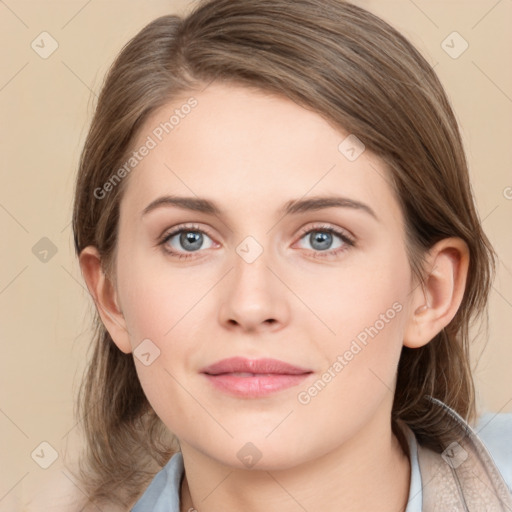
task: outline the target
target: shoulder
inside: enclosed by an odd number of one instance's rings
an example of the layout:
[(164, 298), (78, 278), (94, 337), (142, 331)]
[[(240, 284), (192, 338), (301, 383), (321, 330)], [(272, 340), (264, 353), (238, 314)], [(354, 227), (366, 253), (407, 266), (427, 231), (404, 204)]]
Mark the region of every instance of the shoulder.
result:
[(512, 490), (512, 413), (485, 413), (480, 416), (473, 429), (488, 450), (509, 488)]

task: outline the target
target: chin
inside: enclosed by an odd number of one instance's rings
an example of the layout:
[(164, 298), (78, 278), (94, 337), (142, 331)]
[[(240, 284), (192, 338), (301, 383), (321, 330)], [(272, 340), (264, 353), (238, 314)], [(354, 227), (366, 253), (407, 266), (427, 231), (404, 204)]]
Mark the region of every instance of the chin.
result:
[[(307, 451), (298, 451), (293, 443), (285, 443), (276, 437), (274, 440), (266, 439), (265, 441), (265, 436), (259, 437), (249, 435), (243, 440), (237, 439), (231, 440), (228, 446), (225, 446), (221, 453), (210, 453), (211, 457), (216, 459), (221, 463), (232, 468), (254, 471), (276, 471), (289, 469), (308, 461)], [(226, 458), (228, 452), (230, 456)], [(258, 439), (264, 439), (259, 442)]]

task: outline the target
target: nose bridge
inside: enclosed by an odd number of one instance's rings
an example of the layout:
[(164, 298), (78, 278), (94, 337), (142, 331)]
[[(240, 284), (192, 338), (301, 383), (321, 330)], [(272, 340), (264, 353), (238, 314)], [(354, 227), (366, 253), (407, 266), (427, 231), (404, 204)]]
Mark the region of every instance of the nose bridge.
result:
[(247, 235), (235, 248), (236, 257), (234, 259), (234, 278), (237, 284), (248, 285), (251, 292), (256, 288), (261, 292), (265, 290), (269, 285), (268, 275), (271, 274), (268, 266), (272, 266), (269, 256), (271, 252), (268, 239), (260, 241), (262, 237), (260, 236), (258, 241), (254, 235)]
[[(235, 250), (235, 251), (241, 260), (248, 265), (252, 265), (259, 260), (266, 260), (268, 256), (269, 250), (268, 238), (260, 242), (261, 236), (257, 239), (252, 235), (248, 235), (239, 243)], [(265, 257), (261, 259), (261, 257), (265, 252)]]
[[(233, 269), (224, 289), (220, 311), (221, 321), (230, 324), (234, 322), (246, 328), (254, 329), (259, 325), (270, 320), (283, 322), (286, 308), (284, 308), (285, 290), (281, 289), (282, 285), (270, 269), (274, 266), (271, 249), (251, 235), (244, 238), (235, 248), (235, 254), (233, 260)], [(268, 243), (268, 237), (264, 240)]]

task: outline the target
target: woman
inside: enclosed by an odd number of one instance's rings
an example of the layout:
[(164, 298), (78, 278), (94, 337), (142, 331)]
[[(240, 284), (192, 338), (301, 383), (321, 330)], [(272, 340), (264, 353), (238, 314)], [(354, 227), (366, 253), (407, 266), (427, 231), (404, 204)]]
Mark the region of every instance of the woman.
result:
[(149, 24), (124, 48), (108, 74), (82, 155), (76, 187), (73, 227), (82, 272), (97, 309), (97, 335), (79, 403), (87, 442), (80, 478), (90, 504), (122, 510), (380, 510), (510, 510), (512, 499), (503, 474), (510, 469), (510, 461), (492, 460), (483, 442), (485, 436), (510, 444), (510, 416), (493, 417), (478, 437), (468, 424), (475, 421), (474, 393), (468, 353), (470, 321), (484, 312), (494, 269), (494, 254), (477, 216), (458, 127), (441, 84), (430, 66), (401, 34), (367, 11), (339, 0), (269, 1), (213, 0), (201, 4), (185, 19), (167, 15)]

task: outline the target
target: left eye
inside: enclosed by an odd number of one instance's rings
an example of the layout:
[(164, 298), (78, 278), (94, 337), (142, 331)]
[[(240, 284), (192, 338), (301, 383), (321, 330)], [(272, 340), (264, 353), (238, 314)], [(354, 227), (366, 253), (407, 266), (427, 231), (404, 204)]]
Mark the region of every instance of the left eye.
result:
[[(170, 233), (163, 238), (162, 244), (166, 244), (168, 243), (173, 250), (169, 250), (170, 254), (175, 254), (182, 250), (189, 252), (195, 252), (202, 248), (210, 248), (213, 246), (213, 242), (209, 236), (201, 230), (197, 229), (192, 230), (190, 229), (180, 229), (180, 230)], [(210, 240), (210, 245), (203, 247), (204, 242), (206, 239)], [(176, 247), (176, 243), (182, 247)]]
[[(309, 243), (311, 247), (306, 247), (307, 249), (311, 249), (317, 251), (335, 250), (341, 247), (346, 243), (343, 239), (343, 235), (335, 233), (333, 230), (326, 229), (318, 230), (309, 230), (300, 240), (305, 240)], [(333, 241), (337, 237), (340, 241), (336, 247), (332, 247)]]

